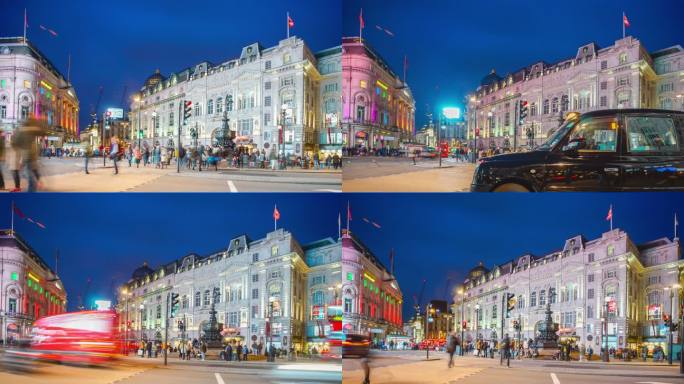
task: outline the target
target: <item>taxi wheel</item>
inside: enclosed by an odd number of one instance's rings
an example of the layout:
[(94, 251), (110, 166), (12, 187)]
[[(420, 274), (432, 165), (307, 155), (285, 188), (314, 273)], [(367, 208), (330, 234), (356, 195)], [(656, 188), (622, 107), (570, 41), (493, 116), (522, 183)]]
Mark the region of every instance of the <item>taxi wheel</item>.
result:
[(494, 189), (493, 192), (530, 192), (530, 190), (522, 185), (514, 183), (507, 183), (499, 186)]

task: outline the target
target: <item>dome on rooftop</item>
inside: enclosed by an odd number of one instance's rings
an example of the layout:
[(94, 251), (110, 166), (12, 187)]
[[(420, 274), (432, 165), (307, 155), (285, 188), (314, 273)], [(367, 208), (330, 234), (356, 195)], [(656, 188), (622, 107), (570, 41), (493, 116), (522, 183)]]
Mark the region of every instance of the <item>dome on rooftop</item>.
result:
[(152, 87), (161, 82), (165, 80), (166, 78), (162, 75), (161, 74), (159, 69), (156, 69), (154, 73), (145, 80), (145, 87)]
[(146, 277), (148, 275), (153, 273), (154, 271), (148, 266), (147, 262), (144, 262), (142, 266), (134, 270), (132, 277), (134, 279), (142, 279)]
[(482, 86), (486, 86), (497, 83), (502, 80), (502, 78), (496, 74), (495, 70), (493, 69), (489, 74), (482, 79), (480, 85)]

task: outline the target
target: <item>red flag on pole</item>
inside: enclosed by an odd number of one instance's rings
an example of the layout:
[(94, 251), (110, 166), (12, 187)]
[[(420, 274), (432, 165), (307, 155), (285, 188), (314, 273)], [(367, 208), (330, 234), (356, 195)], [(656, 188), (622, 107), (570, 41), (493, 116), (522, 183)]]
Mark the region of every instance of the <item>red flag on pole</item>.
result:
[(360, 26), (361, 29), (364, 29), (365, 27), (365, 25), (363, 17), (363, 11), (361, 7), (359, 18)]
[(625, 27), (630, 27), (630, 23), (625, 13), (623, 13), (623, 23)]
[(294, 22), (292, 18), (288, 15), (287, 17), (288, 25), (289, 28), (293, 28), (294, 26)]
[(280, 213), (276, 206), (274, 206), (273, 217), (276, 221), (280, 219)]
[(612, 220), (613, 216), (612, 209), (612, 204), (609, 209), (608, 213), (606, 217), (606, 221), (608, 221)]
[(25, 214), (15, 205), (13, 203), (13, 209), (16, 215), (23, 219), (25, 218)]

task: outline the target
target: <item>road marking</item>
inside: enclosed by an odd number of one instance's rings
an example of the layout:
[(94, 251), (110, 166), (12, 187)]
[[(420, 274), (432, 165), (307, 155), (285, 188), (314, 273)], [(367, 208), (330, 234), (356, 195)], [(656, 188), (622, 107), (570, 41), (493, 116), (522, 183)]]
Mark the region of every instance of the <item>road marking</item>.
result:
[(670, 384), (672, 383), (662, 382), (657, 382), (649, 381), (647, 382), (638, 382), (635, 384)]
[(560, 382), (555, 373), (551, 373), (550, 375), (552, 380), (554, 384), (560, 384)]
[(339, 193), (343, 192), (341, 190), (331, 189), (316, 189), (313, 191), (318, 192), (326, 192)]
[(231, 193), (232, 191), (233, 193), (238, 192), (237, 188), (231, 180), (228, 180), (227, 183)]
[(218, 384), (225, 384), (224, 380), (222, 378), (219, 373), (215, 373), (215, 377), (217, 381)]

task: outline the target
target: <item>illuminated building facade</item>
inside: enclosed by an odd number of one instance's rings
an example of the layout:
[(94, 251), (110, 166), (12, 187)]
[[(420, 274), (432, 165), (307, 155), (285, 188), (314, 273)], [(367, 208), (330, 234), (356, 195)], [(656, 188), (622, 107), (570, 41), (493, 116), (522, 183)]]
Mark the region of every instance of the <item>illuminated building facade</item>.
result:
[(384, 341), (388, 335), (402, 333), (403, 329), (402, 310), (403, 296), (396, 279), (374, 254), (355, 236), (350, 231), (344, 231), (342, 235), (342, 286), (343, 332), (348, 333), (370, 335), (375, 342)]
[[(168, 293), (179, 293), (179, 306), (176, 316), (169, 322), (169, 343), (177, 343), (183, 340), (199, 339), (209, 321), (211, 305), (215, 304), (218, 323), (222, 324), (224, 342), (238, 342), (251, 346), (273, 342), (274, 347), (306, 349), (308, 327), (322, 324), (314, 322), (314, 301), (324, 312), (333, 301), (333, 292), (327, 288), (339, 285), (339, 271), (335, 273), (335, 266), (339, 266), (339, 256), (335, 256), (335, 247), (341, 248), (333, 239), (325, 239), (309, 245), (301, 245), (289, 231), (278, 229), (257, 240), (250, 240), (245, 234), (231, 239), (226, 248), (205, 256), (190, 254), (154, 269), (146, 265), (135, 270), (130, 281), (121, 288), (116, 309), (121, 313), (122, 324), (129, 324), (128, 339), (163, 341)], [(312, 334), (310, 342), (317, 342), (318, 334)], [(179, 321), (185, 325), (185, 331), (181, 332)], [(330, 328), (327, 322), (321, 326), (325, 329)], [(215, 288), (219, 294), (214, 301)]]
[(0, 41), (0, 130), (11, 133), (21, 122), (32, 116), (47, 120), (48, 134), (42, 141), (43, 146), (55, 145), (60, 148), (64, 142), (78, 140), (79, 134), (79, 103), (75, 90), (71, 84), (50, 61), (33, 43), (20, 37), (2, 37)]
[[(454, 329), (460, 333), (463, 319), (466, 323), (464, 338), (466, 342), (481, 338), (488, 340), (501, 338), (501, 323), (505, 310), (502, 299), (507, 294), (514, 294), (514, 307), (504, 322), (503, 333), (520, 340), (534, 339), (540, 324), (544, 321), (546, 305), (550, 303), (554, 322), (558, 324), (561, 341), (566, 340), (592, 347), (597, 355), (603, 345), (616, 348), (636, 348), (644, 344), (667, 346), (667, 333), (663, 320), (665, 314), (681, 319), (682, 287), (684, 280), (684, 266), (679, 239), (661, 238), (641, 244), (634, 243), (627, 233), (618, 228), (602, 234), (600, 238), (588, 240), (579, 235), (567, 239), (560, 250), (539, 256), (528, 254), (522, 255), (513, 260), (489, 269), (481, 264), (472, 269), (460, 292), (455, 295), (452, 310), (455, 318)], [(519, 321), (521, 332), (515, 331), (513, 321)], [(606, 334), (605, 325), (606, 312), (608, 321)]]
[[(473, 139), (478, 132), (478, 148), (496, 147), (510, 148), (540, 144), (558, 128), (566, 113), (570, 111), (585, 112), (604, 109), (623, 108), (658, 108), (684, 111), (684, 49), (678, 45), (650, 53), (638, 39), (628, 36), (603, 49), (594, 43), (590, 43), (578, 48), (575, 56), (552, 64), (540, 61), (501, 77), (493, 71), (482, 79), (480, 86), (469, 96), (468, 113), (468, 138)], [(519, 101), (528, 101), (528, 115), (521, 127), (517, 123), (517, 105)]]
[[(323, 149), (327, 151), (337, 145), (332, 136), (328, 141), (328, 127), (333, 137), (337, 133), (335, 114), (339, 109), (339, 98), (331, 98), (339, 81), (339, 59), (341, 55), (332, 48), (316, 54), (299, 37), (290, 37), (267, 49), (256, 43), (243, 47), (239, 57), (217, 64), (202, 62), (164, 77), (158, 70), (147, 79), (130, 107), (131, 138), (139, 138), (149, 145), (157, 142), (165, 146), (175, 146), (178, 139), (179, 114), (184, 114), (179, 107), (184, 100), (191, 101), (191, 116), (181, 130), (181, 144), (185, 146), (214, 145), (223, 141), (228, 134), (237, 145), (248, 149), (299, 156)], [(326, 141), (320, 140), (324, 132)]]
[(369, 149), (386, 148), (398, 148), (401, 142), (413, 140), (415, 128), (415, 102), (409, 86), (392, 71), (386, 61), (364, 41), (360, 41), (359, 37), (345, 37), (342, 44), (342, 73), (343, 83), (342, 87), (343, 123), (346, 146), (350, 148), (365, 148)]
[(66, 311), (67, 296), (61, 281), (59, 277), (31, 247), (17, 234), (9, 230), (3, 230), (0, 234), (0, 319), (1, 323), (0, 338), (6, 342), (28, 336), (33, 322), (39, 318), (62, 313)]

